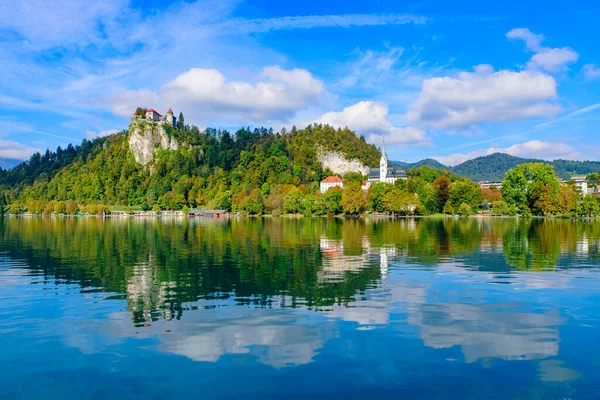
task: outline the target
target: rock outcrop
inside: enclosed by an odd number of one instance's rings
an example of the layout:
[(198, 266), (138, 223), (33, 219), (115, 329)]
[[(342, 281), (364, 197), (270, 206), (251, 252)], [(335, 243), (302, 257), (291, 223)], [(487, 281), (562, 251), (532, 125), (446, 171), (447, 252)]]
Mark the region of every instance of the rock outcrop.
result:
[(154, 151), (158, 149), (164, 149), (177, 150), (179, 145), (176, 139), (169, 136), (165, 130), (163, 124), (159, 123), (133, 119), (130, 126), (129, 135), (129, 147), (133, 154), (136, 161), (142, 165), (150, 163), (154, 158)]
[(336, 152), (320, 152), (318, 155), (318, 159), (321, 163), (324, 169), (330, 169), (335, 174), (343, 175), (350, 172), (356, 172), (365, 175), (369, 173), (369, 167), (357, 160), (347, 160), (343, 154)]

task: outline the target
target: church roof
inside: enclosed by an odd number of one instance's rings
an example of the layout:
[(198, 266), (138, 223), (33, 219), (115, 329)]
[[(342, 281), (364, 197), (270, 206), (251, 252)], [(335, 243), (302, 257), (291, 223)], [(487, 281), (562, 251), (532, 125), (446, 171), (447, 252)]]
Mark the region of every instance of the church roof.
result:
[[(388, 167), (387, 172), (387, 177), (390, 178), (406, 178), (407, 176), (406, 171), (395, 167)], [(369, 179), (380, 179), (380, 169), (378, 168), (371, 168), (369, 172)]]
[(337, 176), (330, 176), (321, 181), (321, 183), (335, 183), (344, 182), (342, 181), (344, 180)]
[(173, 114), (173, 112), (171, 108), (169, 108), (167, 112), (167, 114)]

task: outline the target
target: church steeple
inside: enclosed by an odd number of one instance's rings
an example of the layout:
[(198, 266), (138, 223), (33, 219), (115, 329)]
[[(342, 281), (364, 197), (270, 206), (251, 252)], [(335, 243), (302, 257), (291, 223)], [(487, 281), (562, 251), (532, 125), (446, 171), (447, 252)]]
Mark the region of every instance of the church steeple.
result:
[(385, 143), (384, 138), (382, 138), (383, 142), (382, 146), (380, 164), (380, 181), (383, 182), (385, 181), (387, 177), (388, 163), (387, 157), (385, 151)]

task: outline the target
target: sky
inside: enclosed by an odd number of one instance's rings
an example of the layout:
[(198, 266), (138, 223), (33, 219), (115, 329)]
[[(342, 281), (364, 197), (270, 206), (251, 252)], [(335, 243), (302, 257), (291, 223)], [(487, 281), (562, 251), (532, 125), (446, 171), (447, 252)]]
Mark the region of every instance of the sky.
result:
[(448, 165), (495, 152), (545, 159), (600, 160), (600, 52), (598, 48), (600, 5), (595, 1), (506, 1), (498, 2), (429, 0), (409, 2), (375, 0), (365, 1), (335, 1), (209, 0), (184, 2), (107, 0), (100, 2), (73, 0), (14, 0), (3, 5), (0, 24), (0, 165), (30, 158), (30, 154), (127, 129), (130, 117), (138, 106), (153, 108), (164, 114), (168, 108), (183, 112), (188, 123), (234, 131), (243, 126), (283, 128), (319, 122), (352, 129), (379, 147), (384, 142), (389, 159), (411, 162), (430, 157)]

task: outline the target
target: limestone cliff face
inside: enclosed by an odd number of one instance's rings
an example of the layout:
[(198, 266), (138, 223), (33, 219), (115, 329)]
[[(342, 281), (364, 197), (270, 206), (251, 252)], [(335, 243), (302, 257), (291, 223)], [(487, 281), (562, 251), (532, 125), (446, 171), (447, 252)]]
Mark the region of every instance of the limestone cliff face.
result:
[(133, 154), (136, 161), (142, 165), (146, 165), (154, 159), (154, 151), (158, 149), (166, 149), (177, 150), (179, 145), (175, 138), (170, 138), (162, 124), (135, 119), (131, 122), (129, 134), (129, 147)]
[(336, 152), (319, 152), (318, 157), (324, 169), (329, 168), (333, 173), (343, 175), (349, 172), (357, 172), (366, 175), (369, 171), (369, 167), (354, 159), (349, 161), (343, 154)]

